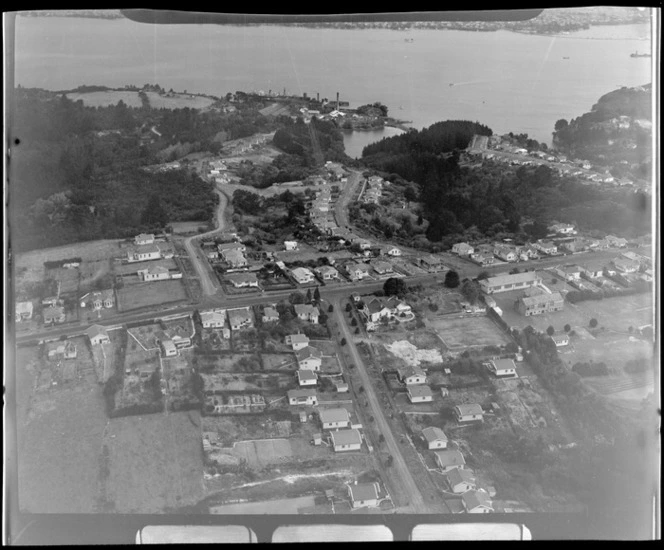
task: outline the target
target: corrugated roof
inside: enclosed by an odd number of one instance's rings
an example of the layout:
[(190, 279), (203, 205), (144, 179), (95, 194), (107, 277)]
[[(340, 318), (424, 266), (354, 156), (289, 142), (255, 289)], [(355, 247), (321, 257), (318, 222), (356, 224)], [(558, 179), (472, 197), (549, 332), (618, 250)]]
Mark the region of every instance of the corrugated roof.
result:
[(325, 409), (319, 410), (319, 415), (321, 422), (326, 423), (350, 421), (349, 412), (344, 408), (335, 408), (333, 409)]
[(360, 433), (357, 429), (345, 429), (343, 430), (332, 431), (331, 434), (332, 442), (334, 446), (340, 445), (344, 445), (361, 444), (362, 441)]
[(427, 427), (422, 430), (422, 434), (426, 441), (430, 443), (434, 441), (440, 440), (447, 441), (448, 439), (445, 433), (440, 429), (436, 427)]
[(465, 465), (465, 460), (463, 455), (460, 451), (453, 449), (448, 450), (434, 451), (442, 467), (455, 466), (460, 466)]

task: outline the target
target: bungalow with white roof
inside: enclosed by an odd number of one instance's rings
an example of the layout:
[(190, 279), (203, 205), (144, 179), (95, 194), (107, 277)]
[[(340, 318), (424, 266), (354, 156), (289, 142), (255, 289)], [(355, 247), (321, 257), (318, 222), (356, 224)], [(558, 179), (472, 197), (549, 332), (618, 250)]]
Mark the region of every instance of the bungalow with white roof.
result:
[(149, 245), (154, 243), (155, 241), (155, 235), (153, 234), (139, 234), (134, 237), (134, 243), (137, 245)]
[(324, 265), (314, 269), (317, 275), (324, 281), (339, 280), (339, 272), (333, 267), (328, 265)]
[(448, 444), (448, 438), (444, 432), (440, 429), (436, 427), (431, 426), (423, 429), (421, 433), (423, 439), (427, 445), (427, 449), (446, 449)]
[(143, 269), (138, 271), (139, 276), (143, 281), (147, 282), (154, 281), (167, 280), (171, 278), (170, 274), (168, 269), (162, 266), (150, 266), (149, 268)]
[(16, 322), (26, 321), (31, 319), (33, 314), (33, 303), (30, 301), (26, 301), (24, 302), (17, 302), (15, 314)]
[(294, 334), (292, 335), (287, 335), (285, 338), (285, 344), (292, 346), (292, 349), (296, 351), (305, 348), (309, 345), (309, 338), (304, 334)]
[(494, 249), (494, 255), (500, 259), (504, 261), (511, 262), (515, 262), (518, 258), (516, 251), (512, 248), (508, 246), (499, 244)]
[(512, 359), (496, 359), (485, 363), (487, 369), (497, 377), (502, 378), (510, 378), (517, 377), (516, 369), (516, 365)]
[(577, 233), (573, 224), (557, 223), (548, 227), (548, 230), (553, 233), (562, 234), (568, 235)]
[(225, 325), (225, 320), (226, 314), (225, 310), (213, 310), (209, 311), (204, 311), (200, 313), (202, 325), (205, 328), (223, 328)]
[(293, 279), (299, 284), (305, 284), (313, 282), (315, 281), (314, 274), (307, 268), (297, 267), (293, 269), (292, 268), (291, 272)]
[(542, 240), (541, 239), (532, 244), (535, 248), (543, 253), (551, 255), (557, 253), (557, 247), (552, 241)]
[(236, 250), (242, 252), (246, 252), (246, 246), (240, 242), (230, 242), (226, 243), (222, 243), (217, 245), (217, 249), (222, 255), (226, 252), (233, 250)]
[(452, 492), (456, 494), (461, 494), (471, 490), (475, 490), (477, 487), (476, 479), (472, 470), (458, 467), (454, 467), (448, 471), (446, 475), (448, 484)]
[(295, 304), (294, 307), (295, 314), (299, 319), (311, 322), (312, 323), (318, 323), (320, 313), (318, 308), (309, 304)]
[(447, 449), (445, 450), (434, 451), (435, 460), (439, 468), (445, 473), (457, 467), (462, 467), (466, 464), (464, 456), (459, 450), (453, 449)]
[(571, 265), (557, 266), (553, 271), (565, 281), (571, 281), (580, 279), (581, 275), (581, 269), (578, 265), (570, 264)]
[(307, 346), (295, 352), (298, 368), (302, 370), (303, 369), (315, 371), (319, 371), (322, 364), (322, 354), (320, 350), (311, 346)]
[(106, 327), (99, 325), (95, 324), (86, 329), (85, 333), (90, 341), (91, 345), (99, 345), (103, 343), (110, 343), (110, 339)]
[(225, 262), (229, 264), (232, 268), (246, 267), (248, 264), (247, 260), (242, 251), (237, 249), (232, 249), (228, 250), (225, 250), (221, 252), (222, 257)]
[(555, 343), (556, 347), (561, 347), (569, 345), (570, 340), (568, 335), (566, 334), (555, 334), (551, 336), (551, 340)]
[(483, 421), (483, 416), (484, 412), (479, 404), (462, 404), (454, 407), (454, 412), (457, 422), (462, 422)]
[(457, 243), (452, 246), (452, 253), (458, 254), (460, 256), (469, 256), (474, 253), (474, 248), (466, 242), (460, 242), (462, 243)]
[(297, 371), (298, 382), (299, 386), (315, 386), (318, 380), (317, 375), (313, 370), (306, 369), (302, 369)]
[(430, 387), (425, 385), (414, 385), (407, 388), (408, 397), (411, 403), (433, 402), (433, 393)]
[(339, 407), (341, 408), (325, 409), (319, 410), (319, 416), (323, 429), (328, 429), (330, 430), (349, 427), (350, 423), (350, 417), (347, 409)]
[(301, 405), (316, 406), (318, 403), (317, 397), (317, 393), (315, 389), (305, 388), (307, 389), (299, 389), (289, 390), (287, 393), (287, 397), (290, 405)]
[(385, 255), (394, 256), (392, 257), (397, 257), (402, 255), (402, 251), (398, 248), (393, 246), (387, 246), (382, 249), (382, 253)]
[(366, 483), (356, 483), (347, 485), (348, 489), (348, 493), (351, 503), (352, 508), (355, 509), (365, 507), (374, 507), (378, 506), (379, 485), (378, 482)]
[(286, 251), (294, 251), (298, 249), (298, 242), (296, 241), (284, 241), (284, 246)]
[(134, 248), (127, 249), (127, 261), (131, 263), (156, 260), (161, 259), (161, 252), (159, 248), (156, 244), (152, 244)]
[(236, 288), (242, 288), (251, 287), (258, 288), (259, 286), (258, 280), (256, 274), (252, 272), (246, 273), (232, 273), (226, 274), (225, 278)]
[(425, 384), (426, 382), (426, 374), (423, 370), (418, 367), (414, 366), (408, 366), (397, 369), (398, 377), (402, 383), (406, 384), (407, 386)]
[(537, 286), (542, 283), (542, 279), (533, 271), (520, 273), (500, 275), (481, 280), (479, 281), (481, 289), (487, 294), (523, 289), (530, 287)]
[(337, 452), (360, 450), (362, 441), (362, 437), (358, 429), (342, 429), (341, 430), (333, 431), (331, 433), (332, 445), (336, 453)]

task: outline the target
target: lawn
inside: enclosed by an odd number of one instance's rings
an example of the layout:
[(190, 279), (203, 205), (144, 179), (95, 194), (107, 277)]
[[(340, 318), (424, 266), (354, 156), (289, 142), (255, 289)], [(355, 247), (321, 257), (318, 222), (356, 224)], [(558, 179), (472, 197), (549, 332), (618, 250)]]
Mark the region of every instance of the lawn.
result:
[(468, 347), (478, 346), (503, 345), (510, 341), (494, 323), (487, 317), (474, 317), (452, 318), (439, 317), (427, 322), (428, 326), (436, 331), (446, 347), (453, 351), (461, 350)]
[(128, 311), (150, 306), (187, 300), (187, 296), (185, 288), (181, 280), (168, 280), (164, 281), (141, 283), (125, 287), (121, 289), (117, 290), (118, 304), (119, 311)]
[(66, 97), (75, 102), (81, 99), (86, 107), (104, 107), (117, 105), (118, 101), (123, 101), (129, 107), (134, 107), (141, 108), (142, 102), (137, 91), (118, 91), (111, 90), (107, 91), (101, 91), (82, 93), (69, 93)]
[(292, 354), (262, 354), (263, 366), (264, 370), (280, 370), (282, 371), (297, 370), (297, 363), (295, 355), (291, 353)]

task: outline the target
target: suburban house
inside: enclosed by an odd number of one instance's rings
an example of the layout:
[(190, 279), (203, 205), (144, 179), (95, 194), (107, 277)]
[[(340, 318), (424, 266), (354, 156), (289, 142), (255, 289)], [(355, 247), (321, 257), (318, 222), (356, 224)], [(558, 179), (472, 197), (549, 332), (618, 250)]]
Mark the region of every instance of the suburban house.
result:
[(115, 304), (115, 298), (113, 289), (106, 289), (108, 290), (90, 292), (81, 297), (80, 302), (80, 308), (91, 307), (95, 310), (100, 310), (103, 308), (111, 309)]
[(99, 325), (95, 324), (86, 329), (85, 333), (90, 341), (91, 345), (99, 345), (105, 343), (110, 343), (110, 339), (106, 327)]
[(452, 246), (452, 252), (461, 256), (469, 256), (474, 253), (474, 248), (467, 243), (463, 242), (461, 243), (457, 243)]
[(552, 241), (542, 240), (537, 240), (533, 245), (536, 249), (543, 253), (551, 255), (557, 253), (557, 247)]
[(296, 351), (295, 353), (299, 369), (303, 369), (316, 371), (320, 370), (322, 363), (322, 353), (318, 349), (311, 346), (308, 346)]
[(481, 406), (478, 404), (465, 404), (461, 405), (454, 406), (454, 412), (457, 422), (483, 421), (483, 415), (484, 413)]
[(259, 288), (258, 280), (255, 273), (251, 272), (247, 273), (231, 273), (226, 275), (225, 278), (236, 288), (243, 288), (250, 287)]
[(223, 328), (225, 324), (226, 310), (212, 310), (210, 311), (204, 311), (200, 313), (202, 325), (205, 328)]
[(399, 380), (408, 386), (414, 385), (425, 384), (426, 382), (426, 374), (423, 370), (418, 367), (412, 366), (402, 367), (397, 370)]
[(265, 307), (263, 311), (262, 322), (264, 323), (271, 322), (279, 320), (279, 314), (277, 310), (272, 307)]
[(356, 244), (360, 247), (361, 250), (368, 250), (371, 248), (372, 244), (371, 242), (365, 239), (359, 239)]
[(411, 403), (432, 402), (433, 400), (433, 393), (430, 387), (425, 385), (416, 385), (408, 387), (407, 391), (408, 397)]
[(594, 264), (587, 264), (580, 266), (581, 275), (587, 279), (596, 279), (603, 276), (604, 267), (604, 263), (596, 263)]
[(402, 254), (401, 250), (399, 248), (391, 246), (387, 246), (382, 249), (382, 254), (391, 256), (395, 257), (403, 255)]
[(156, 244), (152, 244), (136, 248), (130, 248), (127, 252), (127, 262), (136, 262), (156, 260), (161, 259), (161, 252), (159, 248)]
[(564, 300), (559, 292), (554, 292), (550, 294), (545, 293), (532, 296), (524, 296), (517, 301), (516, 308), (518, 312), (525, 316), (528, 316), (540, 314), (548, 312), (561, 311), (564, 305)]
[(323, 429), (334, 429), (345, 428), (350, 425), (350, 417), (346, 408), (334, 408), (332, 409), (325, 409), (319, 410), (319, 416)]
[(581, 268), (577, 265), (565, 265), (563, 266), (559, 266), (554, 269), (554, 272), (566, 281), (578, 280), (581, 276)]
[(511, 262), (515, 262), (518, 258), (517, 254), (514, 249), (508, 246), (498, 244), (494, 249), (494, 255), (500, 259), (504, 261)]
[(610, 247), (616, 247), (623, 248), (627, 246), (628, 242), (626, 239), (613, 236), (614, 235), (608, 235), (604, 238), (608, 243)]
[(640, 266), (639, 262), (637, 261), (626, 258), (614, 258), (611, 262), (614, 267), (619, 271), (623, 273), (633, 273), (638, 271)]
[(537, 286), (542, 283), (542, 279), (533, 271), (520, 273), (501, 275), (487, 278), (479, 281), (481, 289), (487, 294), (523, 289), (530, 287)]
[(313, 282), (315, 281), (314, 275), (309, 269), (301, 267), (297, 267), (292, 269), (291, 273), (293, 277), (298, 284), (305, 284)]
[(576, 238), (560, 243), (559, 244), (559, 248), (563, 249), (571, 253), (579, 252), (584, 250), (588, 247), (586, 240), (581, 238)]
[(307, 347), (309, 344), (309, 338), (304, 334), (294, 334), (292, 335), (287, 335), (285, 338), (285, 344), (292, 346), (293, 350), (297, 351)]
[(156, 341), (163, 355), (166, 357), (176, 356), (178, 352), (177, 353), (177, 348), (173, 340), (169, 336), (164, 333), (162, 333), (157, 336)]
[(465, 466), (465, 459), (463, 455), (460, 451), (453, 449), (442, 450), (434, 451), (435, 461), (444, 474), (454, 468)]
[(576, 234), (577, 232), (572, 224), (557, 223), (548, 227), (548, 230), (553, 233), (562, 234)]
[(217, 244), (217, 249), (222, 256), (226, 252), (234, 250), (242, 252), (246, 252), (246, 246), (240, 242), (226, 242), (228, 243)]
[(569, 336), (566, 334), (555, 334), (551, 336), (551, 338), (557, 347), (561, 347), (566, 346), (569, 344)]
[(284, 246), (286, 251), (294, 251), (298, 249), (298, 242), (296, 241), (284, 241)]
[(430, 271), (438, 271), (443, 269), (442, 258), (430, 254), (420, 259), (420, 263), (422, 267)]
[(482, 490), (471, 490), (462, 494), (462, 503), (467, 513), (490, 513), (494, 511), (492, 507), (487, 493)]
[(317, 375), (313, 370), (303, 369), (297, 371), (298, 382), (299, 386), (309, 386), (317, 384)]
[(362, 264), (353, 263), (349, 263), (344, 265), (344, 270), (352, 281), (361, 280), (369, 276), (368, 270), (366, 266)]
[(317, 393), (315, 389), (295, 389), (287, 391), (287, 395), (290, 405), (305, 405), (316, 406), (318, 403), (317, 397)]
[(162, 266), (151, 266), (151, 267), (138, 271), (139, 276), (142, 280), (146, 282), (163, 280), (167, 280), (171, 278), (170, 274), (168, 269)]
[(492, 265), (495, 261), (493, 256), (484, 255), (479, 253), (470, 255), (470, 259), (482, 266)]
[(348, 485), (348, 493), (351, 503), (352, 508), (370, 507), (374, 507), (378, 506), (378, 501), (379, 487), (378, 482), (368, 483), (357, 483)]
[(367, 302), (365, 302), (361, 311), (365, 316), (369, 322), (374, 323), (383, 318), (388, 318), (403, 314), (408, 314), (411, 310), (409, 305), (393, 296), (388, 298), (375, 297)]
[(317, 275), (324, 281), (336, 280), (339, 279), (339, 272), (332, 266), (325, 265), (314, 269)]
[(242, 251), (237, 249), (233, 249), (227, 250), (221, 252), (223, 260), (231, 266), (235, 268), (240, 267), (244, 267), (248, 265), (248, 263)]
[(521, 248), (520, 253), (520, 258), (524, 260), (535, 259), (539, 258), (539, 253), (537, 249), (532, 245), (529, 244)]
[(427, 445), (427, 449), (446, 449), (448, 444), (448, 439), (445, 433), (439, 428), (430, 426), (423, 429), (421, 433), (423, 439)]
[(232, 309), (227, 311), (229, 320), (230, 326), (232, 330), (238, 330), (245, 327), (253, 327), (253, 322), (251, 313), (248, 307), (242, 308)]
[(646, 269), (640, 276), (640, 279), (646, 282), (652, 282), (654, 274), (653, 275), (653, 270), (649, 268), (650, 269)]
[(55, 348), (51, 349), (47, 352), (47, 356), (49, 360), (71, 359), (75, 359), (77, 356), (77, 349), (75, 345), (70, 341), (66, 341), (65, 343), (59, 343)]
[(380, 275), (381, 275), (393, 272), (393, 266), (388, 262), (378, 260), (374, 260), (370, 262), (371, 267)]
[(15, 316), (16, 314), (16, 322), (26, 321), (31, 319), (33, 314), (33, 303), (30, 301), (23, 302), (17, 302)]
[(332, 431), (331, 436), (332, 444), (336, 452), (360, 450), (362, 441), (360, 432), (356, 429), (341, 429), (343, 430)]
[(299, 319), (311, 322), (312, 323), (318, 323), (318, 320), (320, 313), (318, 308), (309, 304), (295, 304), (294, 307), (295, 314)]
[(155, 235), (153, 234), (139, 234), (134, 237), (134, 243), (137, 245), (149, 245), (154, 243), (155, 241)]
[(217, 259), (219, 258), (219, 254), (217, 250), (207, 250), (206, 253), (206, 257), (211, 260)]
[(61, 323), (65, 322), (66, 318), (64, 308), (60, 306), (51, 306), (46, 308), (42, 311), (42, 315), (44, 324), (47, 325)]
[(476, 479), (472, 470), (456, 467), (451, 469), (447, 473), (447, 481), (450, 488), (453, 493), (458, 494), (464, 493), (470, 490), (476, 489)]
[(497, 377), (517, 377), (516, 369), (516, 365), (512, 359), (495, 359), (497, 360), (492, 360), (486, 363), (487, 369), (491, 372)]

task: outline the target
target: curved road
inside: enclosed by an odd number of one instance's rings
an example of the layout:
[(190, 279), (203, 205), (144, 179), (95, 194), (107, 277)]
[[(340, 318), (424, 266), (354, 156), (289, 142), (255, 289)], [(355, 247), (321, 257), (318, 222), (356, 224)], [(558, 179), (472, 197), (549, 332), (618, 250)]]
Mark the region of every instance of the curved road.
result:
[(355, 345), (353, 338), (343, 316), (340, 297), (334, 299), (334, 312), (337, 324), (347, 342), (346, 346), (350, 354), (362, 381), (372, 414), (381, 432), (385, 438), (385, 442), (393, 459), (394, 474), (390, 478), (399, 490), (400, 495), (404, 497), (408, 503), (406, 510), (401, 506), (400, 511), (408, 511), (418, 513), (429, 513), (424, 500), (401, 453), (399, 446), (385, 417), (374, 388)]

